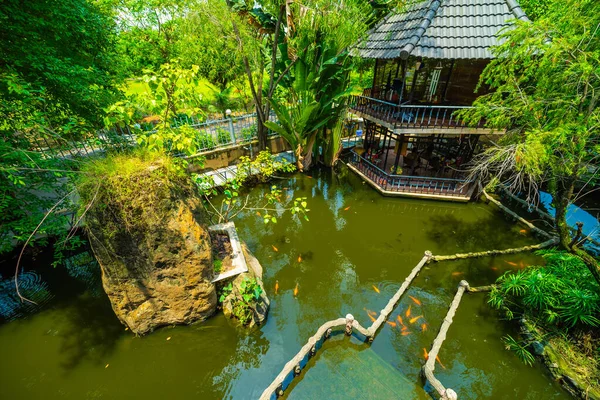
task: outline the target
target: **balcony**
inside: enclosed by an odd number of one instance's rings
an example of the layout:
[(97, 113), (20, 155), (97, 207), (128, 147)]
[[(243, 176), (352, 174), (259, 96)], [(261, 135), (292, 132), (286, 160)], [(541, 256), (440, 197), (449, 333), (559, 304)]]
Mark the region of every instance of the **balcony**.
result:
[(475, 186), (471, 182), (464, 179), (443, 178), (433, 177), (419, 176), (397, 175), (389, 174), (365, 158), (352, 151), (349, 158), (348, 166), (358, 174), (383, 195), (389, 196), (425, 198), (463, 202), (467, 202), (471, 199)]
[[(352, 111), (362, 117), (385, 127), (398, 134), (421, 134), (425, 135), (438, 134), (503, 134), (505, 131), (495, 131), (485, 127), (482, 119), (476, 126), (468, 125), (458, 117), (457, 111), (473, 107), (469, 106), (435, 105), (411, 104), (396, 104), (364, 95), (356, 95), (351, 98), (349, 106)], [(365, 94), (371, 93), (366, 89)]]

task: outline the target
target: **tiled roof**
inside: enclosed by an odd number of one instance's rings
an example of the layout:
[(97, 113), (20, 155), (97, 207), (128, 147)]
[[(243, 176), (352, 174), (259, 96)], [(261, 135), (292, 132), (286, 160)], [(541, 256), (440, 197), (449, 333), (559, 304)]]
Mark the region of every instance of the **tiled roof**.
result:
[(488, 59), (493, 58), (489, 48), (498, 43), (497, 34), (508, 26), (511, 19), (529, 20), (515, 0), (421, 0), (408, 5), (406, 11), (401, 13), (391, 13), (369, 32), (366, 40), (358, 44), (355, 49), (364, 58), (407, 58), (411, 56), (444, 59)]

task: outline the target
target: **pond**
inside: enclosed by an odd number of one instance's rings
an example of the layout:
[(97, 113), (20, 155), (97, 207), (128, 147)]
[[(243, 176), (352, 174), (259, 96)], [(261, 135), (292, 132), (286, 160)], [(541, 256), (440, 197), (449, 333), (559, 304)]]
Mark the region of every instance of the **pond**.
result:
[[(323, 322), (352, 313), (365, 327), (371, 324), (366, 310), (380, 311), (427, 249), (442, 254), (518, 246), (537, 241), (508, 222), (494, 209), (479, 203), (460, 204), (382, 197), (353, 175), (333, 176), (329, 170), (315, 171), (312, 177), (300, 174), (273, 182), (289, 197), (308, 196), (310, 221), (299, 222), (286, 214), (275, 224), (264, 225), (261, 217), (250, 211), (235, 221), (240, 235), (264, 266), (264, 280), (272, 303), (267, 324), (250, 334), (231, 327), (221, 314), (192, 326), (165, 327), (145, 337), (135, 337), (117, 321), (105, 296), (98, 290), (97, 279), (82, 279), (91, 283), (83, 290), (80, 277), (47, 267), (42, 257), (25, 265), (25, 270), (51, 282), (46, 287), (55, 296), (42, 311), (0, 325), (0, 399), (162, 398), (241, 399), (258, 398), (264, 389)], [(419, 317), (406, 336), (396, 327), (386, 324), (370, 346), (342, 336), (329, 343), (290, 391), (289, 398), (313, 398), (319, 386), (318, 398), (345, 398), (352, 392), (355, 398), (375, 398), (385, 390), (360, 384), (360, 368), (337, 369), (353, 362), (337, 363), (327, 357), (358, 357), (402, 378), (413, 398), (426, 398), (419, 372), (424, 359), (423, 348), (429, 349), (461, 278), (475, 286), (490, 283), (510, 268), (519, 268), (539, 260), (530, 254), (510, 257), (430, 264), (421, 272), (392, 315)], [(486, 304), (486, 294), (465, 295), (440, 354), (436, 373), (441, 382), (457, 391), (461, 399), (565, 399), (569, 398), (540, 366), (527, 367), (503, 347), (501, 336), (514, 332), (514, 327), (502, 320)], [(329, 377), (341, 375), (352, 391), (326, 385)], [(261, 199), (269, 188), (265, 185), (251, 189), (251, 199)], [(4, 262), (2, 288), (9, 291), (9, 269)], [(275, 280), (279, 282), (279, 294), (274, 294)], [(298, 296), (292, 295), (297, 284)], [(422, 303), (417, 305), (408, 295)]]

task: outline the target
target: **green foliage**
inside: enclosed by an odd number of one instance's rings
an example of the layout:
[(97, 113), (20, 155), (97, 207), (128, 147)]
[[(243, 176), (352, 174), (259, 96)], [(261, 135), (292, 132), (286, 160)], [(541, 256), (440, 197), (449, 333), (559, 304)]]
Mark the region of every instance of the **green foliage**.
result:
[(252, 320), (257, 301), (259, 300), (263, 291), (256, 278), (246, 278), (241, 283), (239, 289), (240, 289), (239, 298), (237, 296), (233, 304), (233, 313), (236, 317), (243, 325), (247, 325)]
[(196, 147), (199, 149), (211, 149), (215, 148), (217, 144), (213, 135), (205, 130), (196, 131), (194, 142)]
[(200, 175), (196, 175), (192, 177), (200, 194), (204, 197), (206, 210), (211, 217), (216, 217), (217, 221), (212, 222), (221, 223), (230, 221), (242, 212), (246, 210), (256, 211), (263, 219), (265, 224), (278, 222), (275, 213), (289, 211), (294, 215), (308, 221), (308, 206), (306, 198), (298, 198), (291, 202), (287, 199), (282, 201), (282, 191), (275, 186), (271, 187), (269, 192), (265, 194), (264, 201), (259, 204), (248, 204), (248, 197), (244, 200), (240, 199), (240, 190), (252, 180), (260, 182), (267, 182), (277, 173), (290, 173), (295, 171), (295, 167), (285, 160), (277, 161), (275, 156), (266, 151), (259, 153), (254, 160), (244, 156), (240, 157), (236, 176), (230, 180), (222, 187), (223, 195), (220, 204), (214, 204), (213, 199), (218, 193), (212, 180)]
[(233, 287), (232, 283), (227, 284), (229, 285), (224, 286), (221, 290), (219, 298), (219, 303), (221, 303), (222, 304), (227, 296), (232, 292), (233, 288)]
[(216, 130), (217, 136), (217, 143), (220, 144), (227, 144), (231, 142), (231, 135), (229, 131), (223, 128), (219, 127), (218, 126)]
[(217, 259), (213, 261), (214, 272), (217, 274), (219, 274), (222, 270), (223, 264), (222, 260)]
[[(11, 135), (0, 138), (0, 254), (12, 250), (14, 246), (23, 244), (42, 220), (46, 212), (62, 199), (59, 209), (69, 209), (72, 205), (72, 197), (67, 195), (73, 190), (67, 178), (73, 175), (70, 164), (44, 157), (41, 153), (27, 151), (28, 143), (21, 137)], [(50, 236), (66, 236), (70, 218), (64, 213), (51, 213), (40, 228), (37, 235), (32, 238), (30, 245), (46, 245)]]
[(505, 345), (505, 348), (514, 352), (518, 356), (521, 361), (530, 366), (534, 364), (535, 358), (528, 349), (526, 344), (520, 342), (515, 339), (509, 335), (505, 335), (502, 339)]
[(555, 251), (544, 251), (539, 253), (546, 259), (546, 266), (531, 266), (524, 270), (516, 272), (508, 272), (498, 279), (497, 286), (492, 291), (488, 301), (494, 308), (503, 310), (510, 319), (525, 315), (547, 325), (564, 327), (568, 329), (575, 327), (596, 327), (600, 325), (598, 317), (600, 310), (600, 291), (597, 283), (584, 263), (577, 257), (565, 252)]
[(547, 13), (533, 23), (517, 21), (516, 28), (504, 31), (501, 44), (492, 49), (495, 57), (488, 65), (481, 76), (480, 83), (489, 87), (492, 91), (475, 100), (474, 108), (464, 110), (461, 115), (473, 124), (485, 119), (488, 128), (507, 129), (507, 134), (481, 154), (474, 158), (470, 178), (482, 180), (484, 184), (495, 178), (502, 182), (510, 191), (523, 194), (533, 203), (537, 201), (538, 189), (543, 186), (552, 193), (556, 210), (555, 226), (562, 246), (583, 258), (596, 279), (600, 283), (600, 272), (597, 262), (571, 242), (571, 236), (566, 220), (566, 207), (575, 200), (575, 186), (590, 187), (596, 183), (597, 156), (600, 152), (600, 29), (600, 2), (592, 0), (550, 1)]
[(240, 134), (244, 141), (249, 141), (255, 138), (256, 138), (258, 128), (256, 124), (254, 124), (249, 127), (242, 128), (240, 132)]
[[(352, 92), (349, 88), (350, 73), (353, 68), (352, 61), (347, 49), (367, 31), (371, 9), (368, 3), (360, 1), (339, 2), (326, 0), (318, 0), (301, 6), (295, 4), (290, 8), (294, 18), (294, 26), (287, 34), (288, 53), (295, 54), (294, 64), (277, 97), (271, 99), (271, 104), (278, 118), (278, 123), (268, 122), (264, 123), (268, 128), (282, 135), (294, 150), (300, 170), (309, 168), (312, 162), (313, 145), (322, 146), (326, 156), (325, 161), (327, 165), (332, 165), (337, 159), (341, 144), (340, 139), (341, 121), (346, 115), (346, 98)], [(335, 10), (335, 12), (322, 12), (322, 10)]]
[(551, 2), (556, 1), (562, 1), (560, 0), (520, 0), (519, 4), (530, 20), (538, 20), (546, 15), (550, 6)]
[[(7, 86), (4, 81), (5, 75), (17, 76), (37, 91), (43, 91), (45, 99), (60, 103), (60, 107), (90, 122), (99, 122), (103, 106), (113, 101), (116, 94), (112, 71), (116, 63), (114, 57), (114, 22), (110, 15), (95, 2), (83, 0), (57, 0), (52, 2), (7, 0), (3, 2), (0, 12), (0, 61), (0, 103), (4, 102), (7, 95)], [(45, 109), (35, 107), (31, 112), (47, 113)], [(52, 118), (50, 109), (46, 117)]]
[(85, 215), (86, 225), (95, 227), (96, 233), (101, 232), (106, 238), (110, 238), (125, 229), (133, 235), (164, 223), (168, 217), (175, 197), (184, 199), (194, 194), (193, 186), (180, 160), (161, 153), (141, 148), (129, 153), (113, 154), (101, 159), (87, 161), (83, 166), (77, 182), (77, 190), (80, 196), (80, 204), (79, 215)]
[[(120, 101), (107, 108), (107, 115), (104, 122), (107, 127), (126, 125), (135, 130), (137, 140), (139, 144), (153, 151), (165, 151), (170, 153), (191, 155), (197, 153), (199, 142), (206, 137), (198, 137), (198, 132), (188, 125), (173, 127), (173, 120), (183, 114), (196, 117), (202, 113), (202, 95), (198, 93), (198, 87), (196, 83), (197, 66), (193, 66), (189, 69), (182, 68), (177, 60), (170, 63), (163, 64), (156, 72), (147, 69), (143, 79), (149, 87), (149, 91), (129, 96), (126, 100)], [(158, 116), (158, 124), (150, 131), (145, 131), (139, 128), (135, 128), (135, 124), (139, 121), (144, 113), (148, 113)]]

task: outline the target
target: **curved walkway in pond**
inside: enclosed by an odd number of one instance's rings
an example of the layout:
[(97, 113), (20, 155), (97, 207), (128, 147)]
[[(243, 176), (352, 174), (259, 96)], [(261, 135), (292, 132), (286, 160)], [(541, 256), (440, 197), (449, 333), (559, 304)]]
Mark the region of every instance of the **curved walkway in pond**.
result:
[[(414, 279), (425, 265), (431, 261), (453, 260), (488, 256), (494, 254), (507, 254), (540, 249), (557, 243), (556, 238), (552, 238), (540, 244), (511, 249), (486, 251), (473, 253), (444, 256), (434, 256), (430, 251), (426, 251), (423, 257), (410, 273), (370, 327), (364, 328), (350, 313), (344, 318), (328, 321), (319, 327), (317, 331), (291, 360), (284, 366), (282, 370), (261, 395), (260, 400), (273, 400), (283, 396), (284, 392), (307, 365), (309, 360), (322, 346), (325, 340), (331, 337), (333, 330), (344, 330), (346, 335), (352, 335), (354, 330), (364, 336), (367, 342), (372, 343), (378, 331), (388, 318)], [(451, 324), (464, 292), (469, 290), (469, 283), (463, 279), (460, 283), (455, 296), (444, 319), (439, 332), (434, 341), (427, 360), (422, 370), (426, 379), (442, 399), (456, 399), (458, 395), (451, 389), (445, 388), (441, 382), (435, 378), (434, 372), (436, 357), (446, 337), (447, 332)]]

